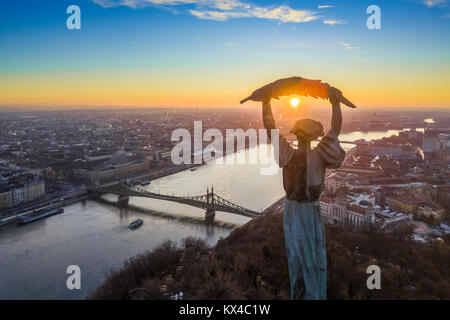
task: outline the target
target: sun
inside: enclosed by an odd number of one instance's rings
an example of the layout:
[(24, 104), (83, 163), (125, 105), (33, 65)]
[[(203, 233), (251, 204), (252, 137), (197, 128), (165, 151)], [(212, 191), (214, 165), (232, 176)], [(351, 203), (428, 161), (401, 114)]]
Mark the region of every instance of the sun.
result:
[(295, 108), (299, 105), (300, 101), (299, 98), (292, 98), (290, 101), (291, 106)]

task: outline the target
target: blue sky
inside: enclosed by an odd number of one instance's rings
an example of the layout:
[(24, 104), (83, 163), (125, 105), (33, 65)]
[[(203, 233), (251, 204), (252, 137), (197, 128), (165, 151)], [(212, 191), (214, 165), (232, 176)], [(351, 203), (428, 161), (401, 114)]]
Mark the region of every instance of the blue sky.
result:
[[(76, 73), (77, 79), (74, 84), (86, 98), (86, 104), (102, 102), (88, 100), (87, 89), (82, 87), (83, 77), (88, 80), (95, 71), (99, 81), (105, 85), (102, 94), (107, 95), (107, 79), (120, 76), (131, 81), (129, 91), (136, 87), (136, 79), (159, 77), (178, 88), (191, 79), (200, 88), (191, 87), (198, 95), (201, 91), (200, 87), (212, 82), (210, 90), (224, 100), (218, 92), (229, 89), (238, 95), (238, 84), (244, 93), (255, 86), (282, 76), (298, 75), (332, 81), (345, 88), (354, 89), (359, 99), (368, 105), (372, 96), (389, 95), (381, 86), (365, 90), (358, 83), (366, 81), (371, 88), (384, 77), (394, 79), (384, 85), (406, 85), (397, 91), (406, 96), (406, 91), (412, 88), (411, 79), (414, 75), (449, 83), (449, 61), (450, 1), (440, 0), (354, 1), (338, 0), (334, 1), (224, 0), (133, 0), (55, 1), (17, 0), (0, 2), (0, 83), (12, 83), (8, 92), (0, 90), (0, 103), (39, 102), (59, 103), (57, 99), (38, 99), (36, 95), (22, 101), (19, 95), (41, 88), (44, 93), (50, 91), (52, 81), (67, 80), (71, 73)], [(368, 30), (366, 26), (366, 7), (376, 3), (381, 9), (382, 30)], [(82, 30), (67, 30), (65, 22), (68, 16), (66, 7), (76, 3), (81, 9)], [(441, 97), (429, 103), (441, 106), (446, 105), (450, 98)], [(205, 104), (220, 105), (230, 103), (207, 99)], [(412, 101), (394, 99), (392, 103), (410, 105)], [(427, 94), (415, 101), (425, 102), (434, 95)], [(166, 95), (160, 95), (153, 99), (157, 105)], [(388, 98), (374, 104), (389, 105)], [(68, 92), (66, 102), (73, 96), (68, 88), (62, 88)], [(151, 91), (146, 105), (153, 105)], [(37, 81), (38, 75), (46, 75), (42, 81)], [(146, 92), (136, 91), (142, 98)], [(112, 103), (112, 99), (105, 99), (105, 103)], [(163, 76), (172, 77), (172, 83)], [(176, 82), (177, 76), (184, 81)], [(195, 101), (193, 96), (186, 101)], [(154, 85), (149, 79), (148, 86)]]

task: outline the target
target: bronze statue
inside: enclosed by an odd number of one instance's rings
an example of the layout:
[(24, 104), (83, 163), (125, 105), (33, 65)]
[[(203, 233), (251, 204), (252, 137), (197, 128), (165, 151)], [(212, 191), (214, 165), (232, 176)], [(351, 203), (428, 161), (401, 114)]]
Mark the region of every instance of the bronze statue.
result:
[[(319, 80), (311, 80), (299, 77), (293, 77), (275, 81), (257, 90), (249, 97), (241, 101), (241, 104), (248, 100), (261, 101), (264, 125), (270, 138), (270, 130), (276, 129), (275, 121), (272, 113), (270, 99), (293, 94), (329, 99), (332, 105), (332, 113), (331, 128), (325, 136), (323, 127), (321, 123), (310, 119), (303, 119), (297, 121), (291, 131), (298, 139), (298, 149), (293, 149), (283, 136), (279, 136), (279, 141), (271, 141), (275, 147), (279, 147), (278, 165), (283, 168), (283, 185), (287, 196), (284, 212), (284, 227), (287, 257), (289, 266), (291, 293), (292, 299), (326, 299), (326, 255), (324, 230), (318, 200), (323, 190), (325, 173), (327, 168), (337, 168), (341, 166), (345, 156), (345, 152), (342, 148), (337, 138), (341, 131), (342, 115), (340, 106), (341, 102), (350, 107), (357, 108), (354, 104), (345, 98), (339, 90)], [(324, 136), (319, 143), (316, 148), (311, 149), (311, 142), (321, 136)]]

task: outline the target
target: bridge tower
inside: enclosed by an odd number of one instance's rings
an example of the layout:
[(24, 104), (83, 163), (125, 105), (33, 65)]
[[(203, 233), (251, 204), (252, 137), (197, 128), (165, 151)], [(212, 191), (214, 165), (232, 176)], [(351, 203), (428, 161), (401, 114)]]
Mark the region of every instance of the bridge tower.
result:
[(211, 188), (211, 192), (209, 192), (209, 188), (207, 186), (207, 208), (205, 214), (205, 221), (207, 224), (211, 224), (214, 222), (215, 214), (215, 210), (209, 207), (209, 205), (213, 205), (214, 203), (214, 194), (213, 187)]
[(124, 206), (128, 205), (129, 200), (129, 196), (125, 195), (120, 195), (119, 193), (117, 201), (119, 205), (120, 206)]

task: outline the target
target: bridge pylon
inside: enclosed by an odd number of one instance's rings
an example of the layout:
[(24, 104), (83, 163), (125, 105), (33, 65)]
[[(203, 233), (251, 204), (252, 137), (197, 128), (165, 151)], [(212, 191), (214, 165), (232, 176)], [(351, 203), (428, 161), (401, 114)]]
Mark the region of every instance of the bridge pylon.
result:
[(117, 201), (119, 205), (120, 206), (124, 206), (128, 205), (129, 201), (129, 196), (127, 195), (118, 195)]
[[(205, 220), (206, 224), (211, 224), (214, 222), (215, 214), (215, 210), (209, 207), (208, 206), (205, 212)], [(214, 190), (212, 185), (211, 190), (210, 192), (209, 187), (207, 187), (207, 191), (206, 198), (207, 205), (214, 205), (214, 199), (215, 201), (214, 194)]]
[(207, 208), (205, 212), (205, 220), (206, 224), (212, 224), (214, 222), (215, 214), (215, 210), (211, 209), (212, 208)]

